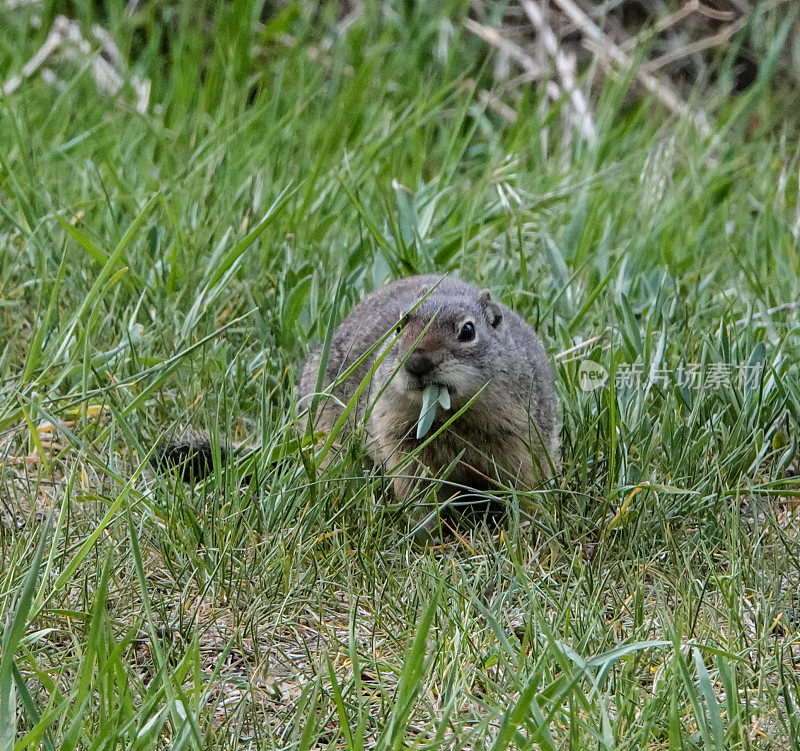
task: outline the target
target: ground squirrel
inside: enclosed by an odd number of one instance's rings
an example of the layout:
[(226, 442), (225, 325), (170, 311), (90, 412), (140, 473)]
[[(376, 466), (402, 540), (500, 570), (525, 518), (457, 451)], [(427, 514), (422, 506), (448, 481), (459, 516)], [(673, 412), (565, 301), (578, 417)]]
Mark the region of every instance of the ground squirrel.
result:
[[(394, 474), (394, 491), (399, 500), (407, 500), (424, 476), (436, 477), (449, 466), (448, 483), (476, 490), (489, 490), (494, 480), (528, 487), (551, 475), (558, 453), (557, 405), (552, 375), (543, 344), (529, 323), (489, 294), (453, 277), (426, 275), (396, 280), (367, 295), (333, 332), (312, 428), (329, 432), (372, 367), (376, 370), (348, 418), (349, 427), (364, 425), (366, 452), (379, 467), (389, 472), (413, 452), (417, 454)], [(433, 384), (446, 389), (450, 408), (437, 413), (428, 436), (418, 440), (415, 435), (425, 387)], [(303, 366), (297, 389), (298, 406), (304, 411), (315, 399), (323, 350), (319, 346), (311, 351)], [(196, 458), (189, 468), (201, 475), (211, 466), (207, 442), (196, 434), (169, 445), (168, 464), (194, 450)], [(340, 377), (368, 351), (370, 355), (344, 379)], [(435, 433), (472, 399), (472, 403), (447, 427)], [(386, 333), (397, 331), (376, 348)], [(301, 428), (306, 428), (308, 417), (302, 416)]]

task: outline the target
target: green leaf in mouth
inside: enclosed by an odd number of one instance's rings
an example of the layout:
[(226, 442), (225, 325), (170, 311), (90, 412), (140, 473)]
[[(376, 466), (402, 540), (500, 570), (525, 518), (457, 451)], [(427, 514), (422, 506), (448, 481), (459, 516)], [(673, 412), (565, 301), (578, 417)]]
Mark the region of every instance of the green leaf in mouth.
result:
[(419, 439), (424, 437), (428, 432), (435, 418), (437, 406), (441, 406), (446, 411), (450, 409), (450, 395), (447, 387), (439, 384), (428, 384), (423, 391), (421, 409), (417, 424), (416, 438)]

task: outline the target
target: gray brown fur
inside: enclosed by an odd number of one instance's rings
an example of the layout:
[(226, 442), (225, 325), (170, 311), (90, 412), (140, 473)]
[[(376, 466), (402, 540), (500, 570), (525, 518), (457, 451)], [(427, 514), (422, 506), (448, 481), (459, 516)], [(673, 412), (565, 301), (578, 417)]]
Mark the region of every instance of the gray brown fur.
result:
[[(395, 473), (395, 495), (406, 500), (418, 486), (418, 477), (437, 477), (461, 454), (447, 481), (476, 490), (488, 489), (495, 479), (529, 488), (550, 475), (558, 456), (557, 404), (551, 372), (542, 342), (528, 323), (488, 293), (454, 278), (430, 275), (411, 277), (392, 282), (366, 296), (339, 325), (333, 335), (322, 385), (324, 391), (401, 321), (400, 335), (369, 354), (361, 366), (331, 390), (331, 396), (320, 396), (313, 429), (329, 432), (379, 355), (391, 347), (348, 419), (348, 427), (365, 428), (367, 451), (375, 463), (388, 472), (421, 444), (414, 435), (421, 408), (422, 388), (431, 381), (447, 386), (451, 396), (450, 412), (439, 411), (428, 435), (432, 435), (458, 410), (475, 397), (466, 411), (419, 452), (414, 461)], [(179, 465), (183, 479), (200, 479), (213, 469), (208, 434), (190, 431), (173, 439), (158, 456), (158, 465)], [(297, 390), (299, 407), (304, 410), (313, 400), (321, 362), (321, 350), (317, 347), (305, 360)], [(476, 338), (472, 344), (458, 342), (459, 327), (468, 319), (475, 324)], [(415, 358), (431, 365), (430, 372), (417, 377), (403, 362), (413, 367)]]
[[(432, 382), (447, 386), (451, 396), (451, 411), (439, 411), (429, 436), (473, 397), (477, 397), (464, 414), (420, 451), (413, 464), (403, 467), (394, 481), (396, 496), (407, 499), (421, 476), (437, 476), (463, 451), (462, 457), (447, 479), (451, 482), (477, 490), (487, 489), (494, 479), (529, 487), (549, 476), (558, 456), (557, 404), (552, 376), (543, 344), (530, 325), (511, 309), (493, 299), (491, 295), (455, 278), (430, 275), (411, 277), (392, 282), (365, 297), (342, 322), (333, 334), (323, 384), (325, 390), (385, 334), (403, 320), (400, 334), (372, 378), (349, 420), (350, 427), (364, 423), (367, 451), (375, 463), (389, 471), (422, 443), (414, 435), (421, 408), (422, 388)], [(355, 372), (332, 389), (333, 398), (322, 396), (314, 421), (314, 430), (330, 431), (357, 388), (388, 344), (371, 353)], [(312, 350), (304, 365), (297, 390), (301, 409), (311, 403), (318, 379), (322, 351)], [(459, 331), (465, 320), (473, 321), (477, 336), (473, 343), (458, 342)], [(414, 373), (419, 361), (430, 370), (419, 376)]]

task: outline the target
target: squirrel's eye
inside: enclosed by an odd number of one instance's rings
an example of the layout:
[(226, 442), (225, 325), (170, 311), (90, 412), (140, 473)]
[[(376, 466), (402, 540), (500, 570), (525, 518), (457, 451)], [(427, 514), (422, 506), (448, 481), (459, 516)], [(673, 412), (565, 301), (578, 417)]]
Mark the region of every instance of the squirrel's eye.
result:
[(462, 326), (457, 339), (461, 342), (468, 342), (474, 340), (476, 334), (474, 325), (471, 321), (466, 321)]

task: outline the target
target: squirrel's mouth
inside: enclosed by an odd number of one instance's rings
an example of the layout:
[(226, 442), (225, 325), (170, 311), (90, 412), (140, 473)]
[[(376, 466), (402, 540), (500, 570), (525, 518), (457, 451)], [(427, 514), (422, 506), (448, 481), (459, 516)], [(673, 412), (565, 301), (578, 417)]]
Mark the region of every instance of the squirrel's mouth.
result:
[(420, 396), (426, 387), (433, 385), (435, 385), (442, 389), (446, 389), (452, 397), (457, 391), (450, 385), (434, 379), (415, 377), (413, 378), (408, 378), (406, 386), (408, 391), (413, 392), (415, 396)]

